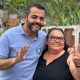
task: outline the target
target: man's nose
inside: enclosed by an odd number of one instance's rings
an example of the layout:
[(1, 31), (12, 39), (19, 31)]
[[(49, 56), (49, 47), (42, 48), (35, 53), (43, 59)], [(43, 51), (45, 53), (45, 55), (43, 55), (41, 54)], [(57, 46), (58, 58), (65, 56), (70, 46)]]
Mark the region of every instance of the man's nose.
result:
[(41, 23), (41, 22), (40, 18), (37, 18), (36, 21), (37, 23)]

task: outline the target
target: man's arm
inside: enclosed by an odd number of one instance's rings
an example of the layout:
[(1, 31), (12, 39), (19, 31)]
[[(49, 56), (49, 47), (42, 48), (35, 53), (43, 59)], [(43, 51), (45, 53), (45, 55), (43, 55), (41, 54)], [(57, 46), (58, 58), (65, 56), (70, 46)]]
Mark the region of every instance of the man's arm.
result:
[(0, 70), (5, 70), (9, 69), (19, 62), (24, 61), (26, 58), (26, 52), (28, 48), (27, 46), (23, 46), (20, 51), (17, 51), (16, 53), (16, 57), (13, 58), (3, 59), (0, 58)]
[(0, 70), (6, 70), (14, 66), (17, 62), (16, 63), (16, 58), (11, 58), (7, 59), (0, 59)]

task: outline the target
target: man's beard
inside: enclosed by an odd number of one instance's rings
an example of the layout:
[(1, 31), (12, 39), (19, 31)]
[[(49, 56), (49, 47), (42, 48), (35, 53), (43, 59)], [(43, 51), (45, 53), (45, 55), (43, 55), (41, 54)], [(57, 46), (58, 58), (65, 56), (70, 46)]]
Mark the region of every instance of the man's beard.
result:
[[(40, 29), (44, 26), (43, 25), (36, 22), (30, 23), (31, 22), (27, 22), (27, 27), (32, 31), (36, 33), (38, 33), (39, 30), (42, 30)], [(39, 26), (39, 29), (34, 29), (33, 26), (34, 26), (37, 25)]]

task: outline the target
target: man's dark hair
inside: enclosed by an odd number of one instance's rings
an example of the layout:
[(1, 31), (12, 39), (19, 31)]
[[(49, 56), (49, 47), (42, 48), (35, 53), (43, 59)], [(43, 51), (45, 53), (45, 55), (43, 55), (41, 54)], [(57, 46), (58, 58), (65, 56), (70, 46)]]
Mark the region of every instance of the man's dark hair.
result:
[(46, 12), (45, 7), (43, 5), (39, 4), (29, 4), (26, 9), (25, 15), (26, 14), (27, 16), (30, 12), (30, 9), (33, 7), (35, 7), (39, 9), (44, 10), (46, 14)]

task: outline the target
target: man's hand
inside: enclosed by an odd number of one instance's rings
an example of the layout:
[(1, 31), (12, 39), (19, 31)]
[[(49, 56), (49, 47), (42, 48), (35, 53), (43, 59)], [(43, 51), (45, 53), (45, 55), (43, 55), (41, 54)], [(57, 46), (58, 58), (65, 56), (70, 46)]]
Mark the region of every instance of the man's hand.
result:
[(28, 49), (28, 46), (23, 46), (20, 51), (17, 51), (16, 54), (16, 58), (15, 56), (16, 62), (17, 63), (23, 61), (26, 59), (26, 53)]
[(17, 51), (16, 53), (16, 57), (12, 58), (4, 59), (0, 58), (0, 70), (6, 70), (11, 68), (16, 64), (19, 62), (24, 61), (26, 58), (26, 53), (28, 49), (28, 46), (23, 46), (20, 51)]

